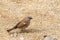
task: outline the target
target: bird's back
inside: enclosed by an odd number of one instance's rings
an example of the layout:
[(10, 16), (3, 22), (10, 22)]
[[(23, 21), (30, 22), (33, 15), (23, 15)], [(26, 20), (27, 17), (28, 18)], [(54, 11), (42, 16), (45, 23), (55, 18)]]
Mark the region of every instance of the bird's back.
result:
[(16, 26), (18, 28), (25, 28), (29, 26), (30, 22), (30, 21), (25, 20), (26, 19), (21, 20)]

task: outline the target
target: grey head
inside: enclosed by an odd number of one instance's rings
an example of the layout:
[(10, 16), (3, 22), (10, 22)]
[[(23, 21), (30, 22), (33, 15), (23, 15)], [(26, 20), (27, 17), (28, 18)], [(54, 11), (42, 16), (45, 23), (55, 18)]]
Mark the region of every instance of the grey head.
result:
[(31, 16), (27, 16), (24, 18), (28, 21), (29, 21), (33, 18)]

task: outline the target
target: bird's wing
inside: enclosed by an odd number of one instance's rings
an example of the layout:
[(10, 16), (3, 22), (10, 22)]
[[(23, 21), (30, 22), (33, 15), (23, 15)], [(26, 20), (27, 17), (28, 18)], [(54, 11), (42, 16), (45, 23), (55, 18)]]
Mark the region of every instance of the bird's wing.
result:
[(22, 22), (17, 23), (14, 27), (15, 28), (19, 27), (17, 26)]
[(26, 24), (25, 22), (20, 22), (22, 23), (19, 23), (17, 27), (20, 28), (24, 27)]

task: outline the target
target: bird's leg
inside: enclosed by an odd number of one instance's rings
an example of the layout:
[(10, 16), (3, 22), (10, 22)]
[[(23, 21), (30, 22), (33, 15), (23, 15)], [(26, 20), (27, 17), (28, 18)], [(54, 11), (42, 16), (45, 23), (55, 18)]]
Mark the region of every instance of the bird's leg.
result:
[(28, 31), (24, 28), (20, 30), (22, 31), (20, 32), (22, 32), (25, 33), (23, 32), (28, 33)]
[(24, 32), (23, 33), (26, 31), (25, 28), (22, 28), (20, 32)]
[(25, 31), (25, 28), (24, 28), (22, 29), (21, 30), (21, 31)]

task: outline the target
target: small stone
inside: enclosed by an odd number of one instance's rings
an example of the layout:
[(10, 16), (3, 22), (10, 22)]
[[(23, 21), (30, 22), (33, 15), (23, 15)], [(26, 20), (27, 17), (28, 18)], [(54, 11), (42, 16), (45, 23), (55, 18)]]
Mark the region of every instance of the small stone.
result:
[(50, 37), (46, 37), (42, 40), (58, 40), (56, 38)]
[(14, 37), (15, 37), (19, 34), (16, 33), (14, 33)]
[(22, 37), (20, 37), (20, 40), (24, 40), (24, 38)]
[(18, 34), (16, 33), (14, 33), (9, 36), (13, 37), (17, 37)]

